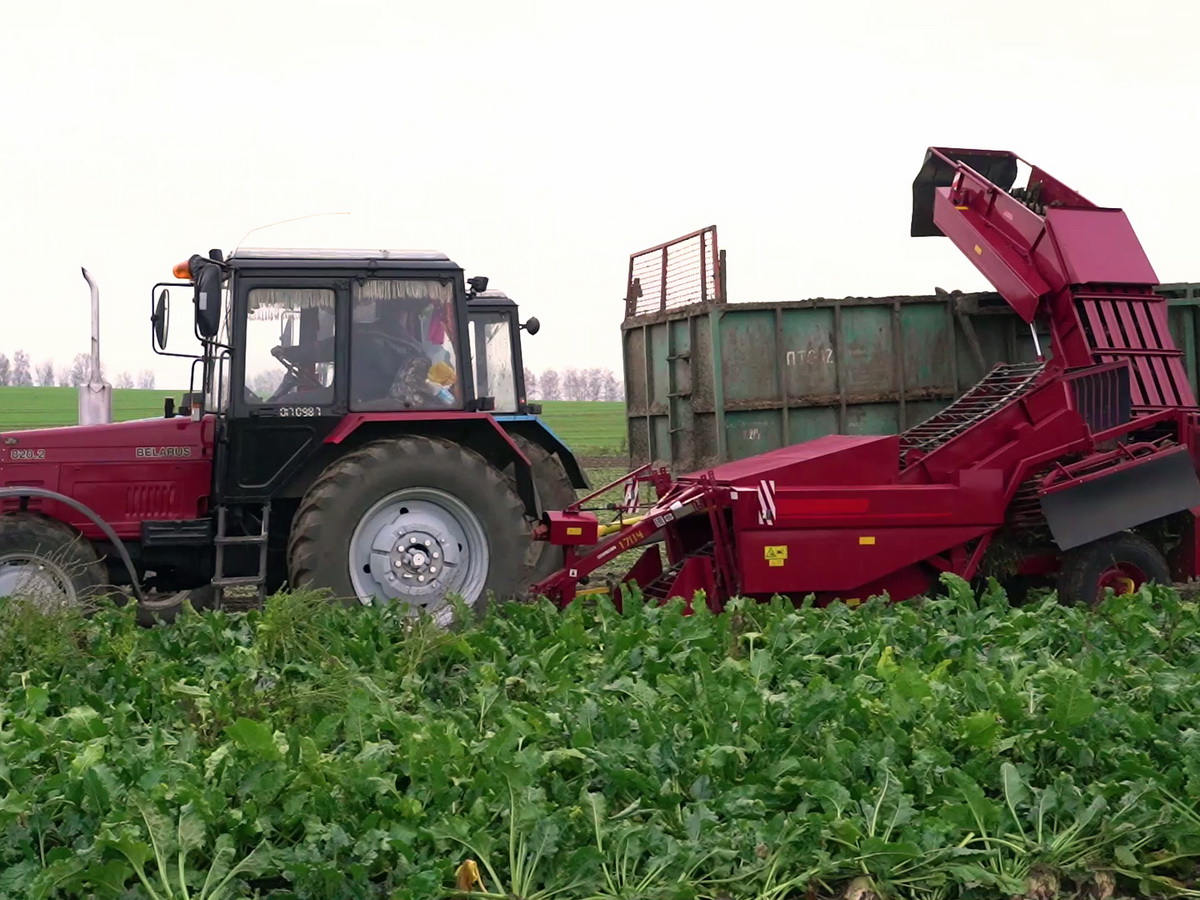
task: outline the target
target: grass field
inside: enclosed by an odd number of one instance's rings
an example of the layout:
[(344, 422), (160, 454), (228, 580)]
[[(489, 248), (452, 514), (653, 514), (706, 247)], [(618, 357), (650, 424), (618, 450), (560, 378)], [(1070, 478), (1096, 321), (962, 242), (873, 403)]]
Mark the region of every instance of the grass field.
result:
[(623, 455), (627, 450), (626, 423), (624, 404), (619, 402), (544, 402), (543, 407), (543, 418), (552, 430), (580, 456)]
[[(579, 456), (619, 455), (625, 450), (625, 421), (623, 404), (618, 402), (549, 402), (544, 404), (544, 420)], [(0, 432), (76, 424), (78, 396), (75, 388), (43, 387), (0, 387)], [(120, 421), (162, 415), (164, 397), (174, 396), (177, 403), (183, 392), (163, 388), (146, 390), (114, 390), (114, 419)]]
[[(6, 431), (60, 426), (76, 424), (78, 415), (78, 391), (73, 387), (0, 387), (0, 430)], [(177, 403), (183, 392), (164, 389), (136, 390), (114, 390), (113, 410), (114, 419), (120, 421), (162, 415), (163, 398), (174, 395)]]

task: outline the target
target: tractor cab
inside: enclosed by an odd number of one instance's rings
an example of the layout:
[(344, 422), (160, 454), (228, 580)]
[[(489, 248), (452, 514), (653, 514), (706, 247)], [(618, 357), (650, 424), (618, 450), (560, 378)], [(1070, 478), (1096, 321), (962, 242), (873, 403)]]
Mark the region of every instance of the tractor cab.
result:
[[(527, 412), (519, 332), (537, 333), (539, 321), (518, 322), (516, 304), (500, 291), (487, 291), (487, 278), (464, 280), (462, 270), (440, 252), (239, 250), (225, 260), (218, 250), (180, 264), (174, 270), (194, 291), (195, 333), (205, 351), (196, 360), (201, 366), (203, 390), (198, 393), (194, 369), (191, 406), (237, 418), (319, 418), (355, 412)], [(166, 351), (170, 285), (159, 284), (153, 317), (156, 353), (191, 357)]]
[(530, 404), (527, 399), (519, 331), (525, 330), (532, 336), (541, 328), (538, 319), (532, 316), (526, 323), (519, 323), (516, 304), (503, 292), (486, 290), (487, 278), (472, 278), (468, 304), (469, 339), (473, 381), (479, 392), (489, 398), (490, 407), (497, 415), (541, 413), (540, 404)]

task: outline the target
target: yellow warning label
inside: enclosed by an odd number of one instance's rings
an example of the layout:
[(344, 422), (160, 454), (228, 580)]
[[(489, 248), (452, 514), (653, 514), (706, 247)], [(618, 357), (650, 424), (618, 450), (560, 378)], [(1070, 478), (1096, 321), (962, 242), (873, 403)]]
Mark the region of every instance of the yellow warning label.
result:
[(786, 561), (784, 559), (772, 559), (768, 560), (768, 567), (782, 567)]
[(859, 545), (866, 546), (871, 546), (876, 544), (876, 538), (873, 536), (860, 536), (858, 541)]
[(787, 546), (764, 546), (764, 559), (771, 560), (786, 560), (788, 556), (788, 550)]
[(578, 536), (582, 535), (582, 527), (568, 527), (566, 530), (566, 534), (570, 536)]
[(974, 245), (974, 251), (977, 255), (981, 255), (983, 251), (982, 252), (982, 248), (978, 245)]

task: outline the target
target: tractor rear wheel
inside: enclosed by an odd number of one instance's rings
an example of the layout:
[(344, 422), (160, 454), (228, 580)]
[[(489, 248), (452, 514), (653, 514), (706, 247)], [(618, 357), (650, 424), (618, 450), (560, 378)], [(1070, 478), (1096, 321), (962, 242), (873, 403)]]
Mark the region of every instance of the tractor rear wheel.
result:
[(106, 583), (105, 570), (91, 543), (71, 527), (50, 518), (30, 513), (15, 513), (0, 517), (0, 597), (20, 598), (45, 610), (79, 607), (89, 608), (103, 592)]
[(500, 473), (476, 453), (450, 441), (421, 436), (373, 441), (333, 462), (307, 491), (294, 518), (288, 552), (290, 581), (294, 588), (325, 588), (351, 604), (396, 603), (406, 605), (411, 613), (428, 612), (441, 624), (448, 624), (453, 614), (446, 595), (457, 595), (479, 615), (485, 610), (489, 593), (503, 600), (525, 589), (529, 574), (525, 558), (531, 534), (522, 503)]
[(1065, 554), (1058, 582), (1058, 595), (1061, 602), (1073, 605), (1096, 605), (1104, 599), (1106, 589), (1110, 588), (1118, 595), (1133, 593), (1149, 582), (1165, 585), (1171, 584), (1172, 579), (1169, 565), (1159, 550), (1145, 538), (1128, 531), (1109, 536), (1071, 550)]
[[(531, 439), (517, 434), (509, 434), (513, 441), (531, 461), (535, 488), (541, 509), (547, 511), (561, 511), (578, 499), (576, 491), (561, 461)], [(536, 583), (562, 568), (564, 563), (564, 549), (544, 541), (532, 541), (526, 558), (531, 570), (531, 580)], [(504, 472), (515, 492), (515, 467), (510, 465)]]

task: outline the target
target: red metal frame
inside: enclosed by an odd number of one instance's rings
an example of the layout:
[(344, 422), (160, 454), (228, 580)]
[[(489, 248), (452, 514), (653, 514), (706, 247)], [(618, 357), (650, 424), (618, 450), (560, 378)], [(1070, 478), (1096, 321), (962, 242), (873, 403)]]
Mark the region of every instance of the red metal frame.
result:
[[(653, 597), (691, 596), (702, 588), (715, 610), (733, 595), (861, 599), (882, 592), (897, 600), (928, 591), (940, 571), (974, 578), (1002, 530), (1037, 538), (1046, 528), (1039, 500), (1054, 495), (1056, 515), (1071, 515), (1072, 495), (1059, 493), (1124, 473), (1173, 454), (1198, 454), (1196, 403), (1166, 325), (1164, 301), (1152, 292), (1158, 280), (1123, 211), (1097, 206), (1035, 166), (1026, 187), (1008, 190), (1021, 158), (1007, 152), (930, 148), (914, 193), (914, 235), (942, 233), (960, 248), (1025, 321), (1048, 320), (1053, 354), (1037, 366), (998, 367), (971, 392), (903, 436), (829, 436), (669, 481), (661, 470), (655, 472), (658, 501), (643, 518), (587, 549), (566, 546), (567, 567), (534, 588), (567, 604), (581, 582), (618, 553), (650, 544), (621, 581), (635, 581)], [(704, 236), (713, 227), (631, 256), (627, 315), (670, 308), (669, 248)], [(655, 309), (638, 307), (637, 265), (658, 261)], [(1200, 531), (1193, 515), (1175, 566), (1193, 574), (1200, 557)], [(1060, 555), (1032, 548), (1021, 571), (1052, 573)], [(1018, 495), (1036, 501), (1016, 520), (1010, 515)], [(602, 489), (647, 478), (646, 467)], [(1183, 485), (1179, 497), (1197, 496), (1198, 482)], [(1002, 183), (992, 182), (971, 165), (984, 169)]]

